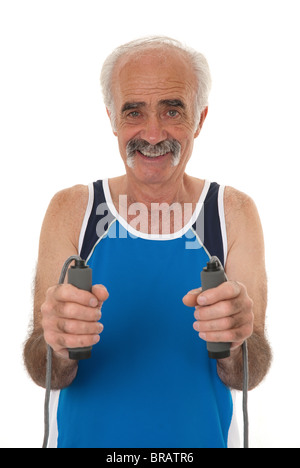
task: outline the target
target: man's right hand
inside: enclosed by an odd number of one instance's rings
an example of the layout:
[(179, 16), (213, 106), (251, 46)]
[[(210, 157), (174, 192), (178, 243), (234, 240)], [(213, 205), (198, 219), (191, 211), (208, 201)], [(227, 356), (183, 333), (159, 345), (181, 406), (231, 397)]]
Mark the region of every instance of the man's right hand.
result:
[(42, 326), (46, 343), (50, 346), (56, 354), (66, 359), (69, 358), (68, 348), (75, 348), (92, 346), (99, 342), (100, 338), (100, 334), (103, 330), (103, 326), (99, 321), (101, 318), (101, 309), (103, 302), (107, 299), (109, 295), (106, 289), (103, 285), (94, 285), (91, 293), (87, 291), (81, 290), (69, 284), (63, 285), (57, 285), (48, 289), (46, 295), (46, 299), (41, 308), (42, 318)]

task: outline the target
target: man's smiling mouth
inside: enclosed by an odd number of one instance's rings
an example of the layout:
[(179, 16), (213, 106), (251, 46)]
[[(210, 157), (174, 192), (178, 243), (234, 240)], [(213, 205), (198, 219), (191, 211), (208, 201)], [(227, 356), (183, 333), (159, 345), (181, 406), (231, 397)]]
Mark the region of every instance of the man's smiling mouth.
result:
[(139, 150), (138, 152), (142, 155), (147, 157), (150, 158), (156, 158), (162, 156), (164, 156), (170, 154), (170, 152), (166, 152), (157, 150), (153, 152), (145, 151), (147, 150), (141, 151)]
[(177, 140), (173, 139), (165, 140), (155, 145), (150, 145), (147, 141), (140, 139), (134, 139), (129, 141), (126, 148), (127, 156), (127, 162), (130, 167), (134, 167), (134, 161), (137, 152), (143, 157), (153, 159), (162, 158), (169, 155), (171, 153), (173, 157), (173, 164), (174, 166), (178, 164), (180, 159), (181, 151), (181, 145)]

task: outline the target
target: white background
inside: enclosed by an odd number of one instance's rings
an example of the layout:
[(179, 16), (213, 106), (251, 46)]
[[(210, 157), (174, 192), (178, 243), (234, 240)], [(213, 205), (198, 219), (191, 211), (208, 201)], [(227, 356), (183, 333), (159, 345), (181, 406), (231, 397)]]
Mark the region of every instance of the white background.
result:
[(210, 63), (213, 81), (208, 118), (198, 140), (187, 172), (192, 175), (233, 186), (251, 195), (259, 209), (265, 233), (267, 266), (269, 282), (269, 304), (267, 314), (268, 336), (274, 351), (274, 361), (271, 371), (261, 386), (249, 395), (251, 447), (300, 447), (299, 417), (299, 343), (300, 315), (298, 295), (299, 261), (299, 108), (300, 104), (299, 27), (299, 2), (291, 0), (149, 0), (144, 2), (140, 0), (48, 0), (0, 0), (0, 70), (1, 231), (1, 302), (0, 355), (1, 384), (0, 415), (0, 447), (40, 447), (43, 436), (43, 407), (44, 391), (33, 384), (25, 372), (22, 361), (22, 349), (31, 315), (32, 302), (31, 291), (36, 262), (40, 228), (49, 201), (58, 190), (79, 183), (86, 184), (97, 179), (119, 175), (123, 172), (116, 140), (111, 131), (102, 101), (99, 78), (102, 63), (114, 47), (141, 36), (164, 33), (182, 41), (204, 53)]

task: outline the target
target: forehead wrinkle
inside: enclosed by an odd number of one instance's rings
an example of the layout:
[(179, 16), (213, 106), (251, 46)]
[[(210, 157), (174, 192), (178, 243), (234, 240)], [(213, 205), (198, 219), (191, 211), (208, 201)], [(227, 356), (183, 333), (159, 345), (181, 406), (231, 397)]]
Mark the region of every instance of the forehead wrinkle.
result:
[(127, 79), (124, 83), (122, 80), (117, 81), (121, 90), (123, 89), (126, 92), (133, 92), (137, 94), (140, 92), (146, 92), (150, 90), (162, 92), (165, 92), (177, 90), (193, 89), (194, 87), (192, 81), (185, 80), (183, 81), (175, 80), (170, 79), (162, 81), (154, 81), (152, 77), (148, 79), (149, 83), (143, 83), (141, 79), (137, 78), (135, 84), (135, 79), (131, 80)]
[(194, 92), (194, 88), (191, 86), (184, 86), (150, 87), (132, 87), (125, 89), (120, 86), (121, 93), (123, 102), (135, 102), (146, 103), (148, 97), (152, 101), (153, 97), (157, 96), (157, 100), (159, 103), (170, 101), (182, 101), (185, 105), (187, 100)]
[(145, 94), (159, 92), (185, 91), (190, 90), (196, 91), (194, 76), (186, 76), (186, 72), (182, 74), (179, 79), (172, 74), (172, 69), (168, 70), (167, 75), (161, 76), (141, 71), (139, 68), (136, 74), (133, 66), (128, 74), (128, 67), (126, 70), (122, 69), (116, 71), (113, 81), (113, 88), (117, 87), (122, 93)]

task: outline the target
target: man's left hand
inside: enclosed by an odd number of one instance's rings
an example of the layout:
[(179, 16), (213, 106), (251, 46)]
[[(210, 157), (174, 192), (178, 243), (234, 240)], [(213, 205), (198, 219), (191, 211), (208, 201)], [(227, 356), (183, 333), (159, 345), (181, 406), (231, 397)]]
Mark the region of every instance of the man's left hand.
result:
[(183, 299), (183, 303), (187, 306), (195, 308), (194, 316), (196, 320), (193, 326), (203, 340), (210, 342), (232, 342), (231, 349), (233, 350), (241, 346), (245, 340), (251, 336), (253, 332), (254, 321), (253, 302), (247, 293), (247, 289), (243, 284), (233, 281), (228, 281), (215, 288), (202, 292), (202, 288), (190, 291)]

